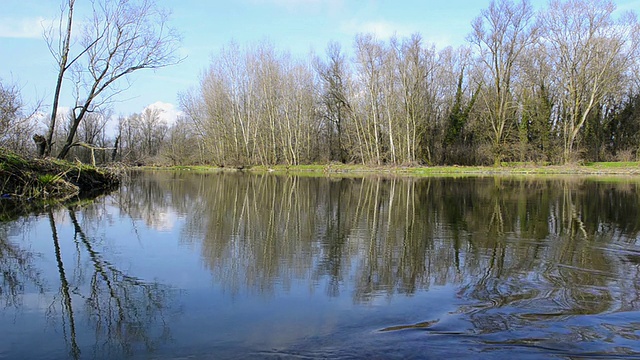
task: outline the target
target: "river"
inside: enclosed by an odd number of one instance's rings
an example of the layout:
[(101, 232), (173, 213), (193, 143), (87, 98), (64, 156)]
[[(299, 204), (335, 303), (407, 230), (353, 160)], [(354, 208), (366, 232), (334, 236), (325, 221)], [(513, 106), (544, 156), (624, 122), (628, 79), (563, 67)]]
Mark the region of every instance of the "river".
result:
[(198, 174), (189, 172), (146, 171), (130, 173), (116, 192), (74, 206), (54, 208), (0, 224), (0, 358), (17, 359), (209, 358), (214, 359), (313, 358), (425, 358), (608, 358), (640, 356), (640, 179), (583, 177), (448, 177), (444, 178), (275, 176), (228, 172)]

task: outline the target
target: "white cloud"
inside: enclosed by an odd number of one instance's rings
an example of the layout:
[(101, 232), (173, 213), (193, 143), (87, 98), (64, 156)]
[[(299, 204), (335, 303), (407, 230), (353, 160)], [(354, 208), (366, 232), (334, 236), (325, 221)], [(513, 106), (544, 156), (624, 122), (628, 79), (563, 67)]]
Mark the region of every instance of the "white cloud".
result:
[(0, 38), (19, 38), (42, 39), (43, 25), (45, 25), (49, 22), (41, 16), (36, 18), (20, 18), (16, 19), (12, 18), (0, 18)]
[(358, 34), (371, 34), (375, 35), (377, 39), (385, 41), (394, 36), (401, 40), (410, 37), (414, 34), (420, 34), (423, 40), (423, 46), (435, 45), (437, 49), (442, 49), (448, 46), (458, 46), (464, 38), (464, 35), (458, 36), (453, 36), (447, 29), (429, 24), (415, 23), (401, 23), (386, 21), (364, 21), (354, 19), (342, 23), (339, 30), (346, 35), (352, 37)]
[(171, 231), (175, 227), (177, 218), (176, 214), (168, 209), (165, 211), (158, 211), (155, 209), (147, 214), (146, 213), (145, 219), (148, 226), (158, 231), (165, 232)]
[(183, 115), (183, 112), (177, 109), (174, 104), (158, 101), (147, 106), (143, 111), (147, 109), (155, 109), (159, 111), (159, 117), (166, 122), (166, 124), (170, 126), (174, 124), (179, 117)]

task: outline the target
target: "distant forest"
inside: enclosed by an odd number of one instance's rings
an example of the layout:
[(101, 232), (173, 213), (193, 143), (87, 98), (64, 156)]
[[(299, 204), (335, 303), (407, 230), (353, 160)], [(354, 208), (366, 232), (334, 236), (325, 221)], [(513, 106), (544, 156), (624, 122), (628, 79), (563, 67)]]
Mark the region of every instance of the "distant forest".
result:
[[(106, 132), (107, 121), (116, 121), (107, 102), (99, 102), (78, 121), (75, 139), (67, 157), (86, 161), (112, 162), (179, 165), (202, 164), (225, 166), (326, 163), (334, 162), (376, 165), (497, 165), (503, 162), (526, 162), (560, 164), (584, 161), (640, 161), (640, 26), (635, 13), (618, 11), (610, 0), (553, 0), (537, 12), (528, 1), (495, 0), (471, 23), (466, 45), (438, 49), (417, 34), (407, 37), (381, 39), (372, 34), (358, 34), (348, 50), (335, 41), (328, 44), (324, 53), (298, 58), (268, 42), (249, 45), (230, 43), (214, 57), (196, 85), (178, 96), (184, 115), (173, 124), (164, 123), (156, 109), (118, 118), (116, 134)], [(43, 131), (22, 102), (17, 86), (0, 82), (0, 145), (22, 153), (36, 154), (33, 135)], [(74, 116), (57, 114), (51, 145), (54, 151), (63, 145)]]

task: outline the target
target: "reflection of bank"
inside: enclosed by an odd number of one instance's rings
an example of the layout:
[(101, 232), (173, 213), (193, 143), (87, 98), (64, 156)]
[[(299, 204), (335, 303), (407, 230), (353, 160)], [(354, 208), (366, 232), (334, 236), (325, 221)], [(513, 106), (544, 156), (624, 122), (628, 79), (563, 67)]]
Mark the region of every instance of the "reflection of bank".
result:
[[(195, 175), (183, 182), (181, 189), (194, 189), (188, 196), (194, 200), (185, 218), (187, 231), (183, 232), (185, 243), (200, 243), (204, 259), (215, 280), (232, 293), (244, 291), (272, 294), (293, 281), (308, 281), (325, 286), (329, 297), (351, 292), (355, 302), (369, 303), (378, 297), (411, 294), (435, 285), (458, 284), (464, 297), (503, 304), (520, 300), (507, 296), (512, 282), (525, 281), (527, 276), (535, 277), (534, 286), (553, 289), (543, 293), (537, 290), (522, 296), (545, 301), (557, 295), (561, 311), (600, 312), (612, 307), (613, 289), (606, 281), (590, 275), (570, 276), (564, 267), (576, 267), (574, 272), (620, 274), (628, 267), (594, 245), (594, 237), (608, 245), (623, 238), (635, 238), (640, 229), (612, 208), (637, 205), (638, 195), (622, 191), (603, 212), (589, 204), (593, 201), (601, 204), (611, 195), (607, 183), (571, 178), (523, 178), (502, 177), (453, 179), (449, 178), (408, 179), (395, 177), (327, 178), (239, 174), (221, 174), (207, 177)], [(583, 289), (596, 289), (597, 296), (588, 296)]]
[[(2, 289), (2, 296), (11, 296), (14, 305), (18, 308), (29, 303), (22, 303), (21, 298), (32, 298), (31, 294), (23, 292), (25, 288), (30, 289), (34, 286), (42, 299), (47, 303), (42, 313), (46, 314), (47, 324), (42, 342), (49, 344), (53, 341), (51, 334), (45, 335), (51, 331), (62, 335), (70, 358), (119, 358), (143, 349), (148, 353), (169, 338), (169, 328), (163, 318), (171, 295), (169, 288), (161, 284), (143, 281), (128, 274), (106, 258), (96, 249), (97, 239), (86, 235), (77, 216), (82, 215), (82, 221), (93, 221), (86, 217), (88, 212), (68, 208), (67, 215), (71, 225), (61, 227), (56, 224), (56, 216), (51, 208), (46, 214), (52, 239), (57, 277), (47, 277), (51, 272), (43, 267), (49, 263), (41, 260), (37, 263), (30, 260), (33, 255), (16, 247), (10, 252), (2, 251), (0, 265), (9, 267), (3, 274), (5, 287), (8, 283), (12, 289), (8, 292)], [(16, 349), (17, 355), (26, 354), (36, 349)], [(27, 329), (35, 337), (31, 340), (38, 342), (40, 335), (34, 334), (34, 327)], [(6, 261), (5, 254), (11, 254), (13, 261)], [(59, 357), (64, 355), (51, 353), (47, 356)], [(51, 349), (57, 349), (60, 345), (51, 344)], [(52, 287), (59, 289), (51, 293)], [(19, 276), (6, 276), (20, 273)], [(0, 245), (5, 250), (3, 241)]]

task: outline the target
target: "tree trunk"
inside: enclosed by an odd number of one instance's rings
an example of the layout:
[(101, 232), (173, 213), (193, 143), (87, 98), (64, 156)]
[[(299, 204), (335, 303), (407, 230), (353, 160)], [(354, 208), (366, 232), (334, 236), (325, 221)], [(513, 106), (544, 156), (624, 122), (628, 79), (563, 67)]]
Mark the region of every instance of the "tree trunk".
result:
[(60, 55), (58, 75), (54, 95), (51, 112), (49, 128), (47, 134), (44, 152), (39, 156), (50, 156), (53, 138), (53, 134), (55, 130), (55, 126), (60, 95), (64, 75), (67, 69), (68, 56), (70, 47), (72, 25), (73, 19), (73, 9), (75, 0), (69, 0), (69, 5), (66, 32), (62, 39), (63, 43)]

